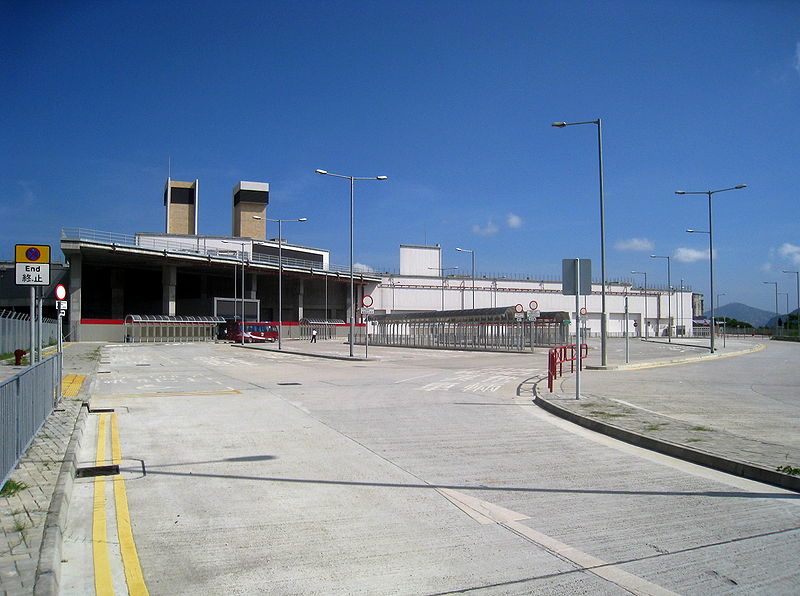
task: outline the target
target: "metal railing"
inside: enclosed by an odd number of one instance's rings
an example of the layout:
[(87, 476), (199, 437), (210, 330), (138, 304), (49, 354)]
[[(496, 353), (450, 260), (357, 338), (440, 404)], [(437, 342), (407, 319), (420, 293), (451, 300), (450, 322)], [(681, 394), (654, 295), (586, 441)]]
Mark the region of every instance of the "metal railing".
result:
[(0, 487), (4, 484), (58, 401), (62, 366), (62, 353), (57, 352), (41, 361), (0, 383)]
[(553, 392), (554, 381), (561, 376), (563, 376), (563, 366), (565, 362), (570, 362), (570, 373), (574, 372), (576, 360), (580, 360), (579, 365), (580, 369), (583, 370), (583, 361), (588, 355), (588, 348), (587, 344), (580, 344), (580, 359), (576, 353), (576, 344), (568, 345), (556, 346), (550, 349), (548, 353), (548, 387), (550, 392)]
[[(217, 246), (207, 247), (203, 238), (175, 240), (156, 236), (123, 234), (80, 228), (61, 228), (61, 240), (76, 240), (114, 246), (123, 246), (211, 257), (230, 261), (233, 265), (243, 261), (247, 264), (268, 264), (278, 266), (282, 260), (284, 267), (343, 273), (349, 274), (350, 266), (330, 265), (326, 268), (320, 263), (315, 261), (284, 256), (280, 261), (277, 255), (264, 255), (245, 250), (222, 249)], [(354, 274), (377, 274), (373, 270), (366, 268), (354, 268)]]
[[(10, 353), (18, 349), (24, 349), (29, 352), (31, 351), (30, 340), (30, 317), (26, 314), (9, 311), (0, 311), (0, 354)], [(56, 344), (58, 335), (58, 323), (55, 319), (44, 318), (42, 322), (42, 346)]]

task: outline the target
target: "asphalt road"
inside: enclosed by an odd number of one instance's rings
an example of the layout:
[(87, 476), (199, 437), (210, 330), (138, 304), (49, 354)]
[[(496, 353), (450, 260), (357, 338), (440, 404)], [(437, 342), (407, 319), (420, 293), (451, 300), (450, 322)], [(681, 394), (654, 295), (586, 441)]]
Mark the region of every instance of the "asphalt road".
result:
[[(465, 353), (370, 348), (380, 361), (346, 362), (247, 350), (224, 345), (199, 344), (167, 346), (128, 345), (105, 347), (91, 405), (115, 410), (90, 416), (80, 455), (84, 466), (112, 462), (117, 448), (122, 476), (76, 480), (64, 546), (62, 594), (90, 594), (106, 553), (108, 570), (100, 575), (119, 593), (137, 583), (132, 550), (150, 594), (429, 594), (452, 593), (511, 594), (794, 594), (800, 584), (800, 501), (798, 495), (657, 455), (575, 427), (540, 410), (518, 386), (544, 372), (545, 355)], [(668, 367), (664, 374), (682, 376), (681, 367)], [(98, 429), (102, 426), (104, 441), (98, 446)]]

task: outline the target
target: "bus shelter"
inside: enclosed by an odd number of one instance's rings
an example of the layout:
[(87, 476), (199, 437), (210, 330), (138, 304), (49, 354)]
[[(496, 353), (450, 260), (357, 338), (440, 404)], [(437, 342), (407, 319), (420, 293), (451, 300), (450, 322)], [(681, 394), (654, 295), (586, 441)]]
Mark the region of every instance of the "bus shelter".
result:
[(303, 318), (299, 321), (300, 333), (301, 339), (310, 339), (312, 330), (316, 329), (318, 339), (331, 339), (337, 337), (337, 329), (346, 327), (345, 321), (340, 319), (327, 319)]
[(217, 339), (220, 325), (225, 324), (225, 319), (218, 316), (178, 316), (156, 315), (126, 315), (124, 322), (125, 341), (137, 343), (146, 342), (174, 342), (178, 343), (191, 342), (213, 341)]
[(531, 350), (535, 346), (552, 346), (564, 344), (568, 338), (568, 315), (564, 312), (539, 313), (539, 317), (528, 320), (527, 313), (518, 313), (514, 307), (491, 308), (409, 313), (394, 313), (370, 316), (369, 342), (374, 345), (471, 350), (502, 351), (520, 351)]

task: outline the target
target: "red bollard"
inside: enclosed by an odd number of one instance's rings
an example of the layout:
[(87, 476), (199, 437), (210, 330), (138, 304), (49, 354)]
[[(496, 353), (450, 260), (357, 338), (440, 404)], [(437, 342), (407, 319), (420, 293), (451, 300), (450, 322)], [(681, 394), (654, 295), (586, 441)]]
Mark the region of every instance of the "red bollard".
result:
[(15, 363), (15, 365), (18, 366), (22, 364), (22, 358), (26, 355), (26, 351), (25, 351), (21, 349), (18, 349), (14, 351)]

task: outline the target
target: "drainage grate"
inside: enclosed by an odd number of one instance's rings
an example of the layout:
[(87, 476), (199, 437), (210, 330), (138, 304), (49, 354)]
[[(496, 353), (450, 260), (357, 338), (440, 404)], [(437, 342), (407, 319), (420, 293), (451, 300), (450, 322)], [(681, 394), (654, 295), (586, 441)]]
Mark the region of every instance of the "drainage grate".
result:
[(105, 476), (118, 475), (120, 472), (119, 465), (107, 465), (103, 466), (96, 466), (80, 468), (77, 469), (75, 474), (76, 478), (85, 478), (101, 476)]
[(297, 382), (278, 382), (277, 385), (282, 386), (298, 386), (302, 384), (298, 382)]

